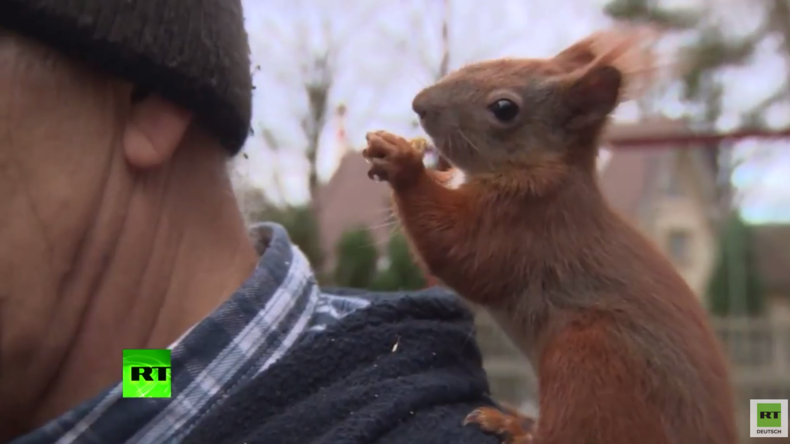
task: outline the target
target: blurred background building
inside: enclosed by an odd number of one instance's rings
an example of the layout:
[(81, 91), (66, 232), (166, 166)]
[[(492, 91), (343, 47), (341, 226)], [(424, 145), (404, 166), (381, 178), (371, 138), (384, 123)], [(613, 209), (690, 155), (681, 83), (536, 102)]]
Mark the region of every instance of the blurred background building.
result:
[[(700, 298), (730, 359), (743, 434), (748, 437), (748, 400), (756, 398), (790, 398), (790, 69), (790, 3), (785, 0), (611, 0), (503, 1), (486, 5), (470, 0), (403, 0), (398, 2), (371, 0), (247, 0), (245, 4), (256, 86), (253, 131), (240, 157), (229, 166), (244, 210), (249, 219), (280, 221), (310, 259), (322, 282), (378, 290), (417, 289), (431, 283), (413, 262), (390, 207), (388, 186), (367, 179), (367, 165), (360, 155), (366, 131), (383, 128), (411, 137), (420, 134), (409, 105), (416, 91), (464, 64), (495, 57), (547, 57), (593, 31), (620, 21), (654, 24), (665, 32), (655, 49), (671, 63), (653, 93), (637, 102), (622, 105), (602, 142), (599, 166), (600, 185), (610, 204), (648, 236), (671, 260)], [(527, 363), (484, 312), (477, 313), (477, 331), (494, 397), (528, 409), (535, 409), (536, 383)]]

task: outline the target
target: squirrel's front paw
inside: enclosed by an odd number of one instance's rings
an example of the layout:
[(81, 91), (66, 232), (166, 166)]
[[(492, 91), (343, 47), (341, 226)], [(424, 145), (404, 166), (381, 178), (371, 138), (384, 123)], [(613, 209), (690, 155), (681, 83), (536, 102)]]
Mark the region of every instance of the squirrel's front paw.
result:
[(513, 409), (507, 408), (503, 411), (492, 407), (482, 407), (473, 411), (467, 415), (464, 421), (464, 425), (470, 424), (476, 424), (483, 430), (493, 434), (502, 439), (504, 444), (532, 444), (534, 441), (534, 433), (536, 428), (535, 419), (521, 414), (517, 411)]
[(413, 181), (424, 170), (423, 157), (423, 152), (414, 146), (407, 140), (401, 137), (385, 131), (377, 131), (366, 134), (368, 146), (362, 153), (365, 158), (371, 165), (368, 175), (371, 179), (378, 181), (382, 180), (387, 181), (394, 185), (402, 185)]

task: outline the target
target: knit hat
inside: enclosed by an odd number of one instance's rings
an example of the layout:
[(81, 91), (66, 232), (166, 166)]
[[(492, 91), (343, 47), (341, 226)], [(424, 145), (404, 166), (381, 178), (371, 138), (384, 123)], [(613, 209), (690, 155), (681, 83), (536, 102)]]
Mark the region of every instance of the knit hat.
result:
[(33, 39), (109, 74), (127, 80), (146, 92), (156, 93), (192, 111), (204, 127), (215, 135), (233, 156), (238, 153), (250, 131), (252, 84), (249, 61), (249, 49), (240, 0), (0, 0), (0, 27)]

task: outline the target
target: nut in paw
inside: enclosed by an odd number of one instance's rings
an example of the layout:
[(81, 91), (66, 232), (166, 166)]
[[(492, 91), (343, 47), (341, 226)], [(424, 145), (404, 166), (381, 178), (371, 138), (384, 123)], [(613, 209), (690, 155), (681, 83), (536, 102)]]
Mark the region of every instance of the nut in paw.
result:
[(466, 416), (463, 423), (464, 425), (475, 424), (485, 431), (493, 434), (502, 439), (504, 444), (529, 444), (533, 443), (533, 436), (534, 420), (514, 412), (504, 412), (495, 408), (487, 407), (483, 407), (475, 410)]
[(424, 169), (423, 160), (423, 153), (409, 141), (401, 137), (385, 131), (378, 131), (366, 134), (368, 146), (362, 153), (365, 158), (371, 165), (368, 175), (371, 179), (388, 181), (395, 186), (401, 186), (413, 182)]

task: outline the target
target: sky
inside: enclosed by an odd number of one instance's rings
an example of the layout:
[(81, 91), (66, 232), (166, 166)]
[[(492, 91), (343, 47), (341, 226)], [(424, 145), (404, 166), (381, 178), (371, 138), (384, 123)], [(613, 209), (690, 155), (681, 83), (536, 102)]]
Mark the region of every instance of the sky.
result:
[[(307, 108), (300, 65), (331, 47), (337, 52), (330, 103), (347, 106), (346, 129), (351, 147), (362, 147), (366, 131), (384, 129), (409, 136), (418, 134), (410, 104), (417, 91), (431, 83), (431, 73), (438, 65), (441, 0), (244, 0), (246, 27), (249, 35), (254, 71), (253, 127), (255, 135), (250, 137), (233, 167), (243, 181), (266, 190), (275, 199), (297, 203), (307, 199), (306, 168), (303, 153), (305, 142), (299, 123)], [(451, 0), (450, 17), (451, 69), (480, 60), (502, 57), (546, 57), (610, 23), (601, 10), (602, 0), (498, 0), (481, 9), (479, 0)], [(738, 148), (742, 154), (758, 148), (769, 155), (762, 155), (738, 170), (733, 179), (744, 195), (743, 215), (756, 222), (790, 221), (790, 142), (776, 143), (765, 151), (765, 142), (750, 141)], [(789, 76), (784, 60), (778, 56), (778, 41), (767, 41), (758, 48), (758, 53), (748, 66), (722, 73), (728, 86), (724, 99), (724, 113), (718, 125), (724, 130), (738, 125), (741, 112), (766, 97)], [(753, 8), (744, 7), (744, 0), (717, 0), (717, 5), (727, 2), (722, 18), (734, 32), (746, 32), (761, 20)], [(335, 120), (330, 120), (323, 134), (318, 162), (319, 178), (329, 179), (342, 153), (336, 140)], [(771, 125), (790, 124), (790, 108), (779, 106), (768, 114)], [(685, 107), (670, 95), (659, 107), (670, 117), (680, 116)], [(624, 104), (615, 115), (617, 120), (632, 121), (636, 118), (633, 104)], [(275, 154), (260, 136), (265, 126), (275, 137), (281, 147)], [(687, 5), (695, 0), (672, 0)]]

